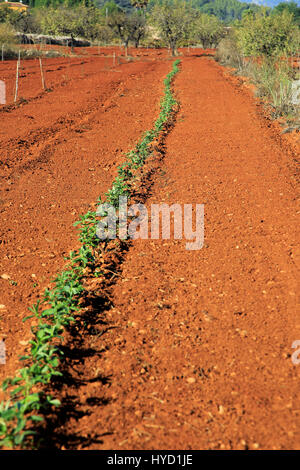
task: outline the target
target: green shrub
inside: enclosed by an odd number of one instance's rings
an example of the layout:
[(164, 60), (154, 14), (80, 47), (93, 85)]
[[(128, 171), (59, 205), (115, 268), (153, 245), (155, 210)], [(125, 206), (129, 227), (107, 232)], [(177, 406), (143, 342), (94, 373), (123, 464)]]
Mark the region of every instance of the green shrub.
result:
[(156, 3), (151, 13), (150, 22), (159, 32), (161, 39), (168, 44), (172, 52), (172, 56), (177, 55), (177, 48), (186, 42), (186, 40), (190, 39), (193, 29), (196, 16), (195, 10), (190, 5), (190, 4), (181, 0), (167, 0), (161, 5)]
[(0, 24), (0, 46), (5, 45), (10, 46), (16, 43), (15, 32), (11, 25), (5, 23), (1, 23), (3, 24)]
[(62, 5), (57, 8), (43, 8), (38, 10), (36, 14), (38, 23), (39, 23), (42, 34), (45, 34), (61, 36), (70, 35), (74, 37), (81, 37), (93, 40), (96, 39), (99, 31), (99, 26), (103, 25), (103, 19), (100, 14), (100, 11), (92, 7), (85, 7), (82, 5), (75, 8), (68, 8), (64, 5)]
[(221, 40), (217, 46), (216, 53), (215, 57), (217, 61), (224, 65), (233, 67), (239, 70), (243, 67), (243, 58), (238, 48), (234, 37), (226, 37)]
[(288, 64), (287, 60), (283, 60), (277, 61), (273, 59), (266, 59), (260, 64), (252, 62), (247, 71), (252, 80), (257, 87), (257, 95), (266, 99), (273, 109), (272, 115), (276, 118), (277, 117), (290, 114), (295, 110), (292, 101), (293, 87), (292, 89), (293, 79), (293, 69)]
[(224, 26), (218, 18), (204, 13), (199, 15), (195, 22), (194, 29), (194, 40), (201, 42), (204, 49), (212, 47), (218, 43), (224, 34)]
[(236, 26), (235, 30), (238, 46), (245, 56), (264, 56), (269, 57), (295, 53), (299, 48), (299, 28), (295, 23), (293, 15), (286, 10), (279, 14), (269, 16), (260, 13), (258, 14), (248, 13), (243, 18)]

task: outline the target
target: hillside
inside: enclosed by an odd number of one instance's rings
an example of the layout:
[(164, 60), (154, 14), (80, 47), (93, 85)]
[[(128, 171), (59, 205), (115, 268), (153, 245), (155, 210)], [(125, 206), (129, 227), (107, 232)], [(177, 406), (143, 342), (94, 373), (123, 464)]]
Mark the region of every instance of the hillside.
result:
[[(205, 0), (191, 0), (191, 3), (201, 8), (205, 5), (210, 4), (230, 4), (234, 5), (242, 3), (243, 4), (248, 4), (272, 7), (273, 8), (283, 1), (281, 0), (253, 0), (249, 2), (242, 0), (228, 0), (230, 1), (222, 0), (213, 0), (209, 1)], [(83, 4), (82, 0), (70, 0), (66, 2), (62, 0), (23, 0), (23, 3), (28, 4), (32, 6), (56, 6), (63, 3), (67, 3), (72, 6), (81, 3)], [(115, 0), (115, 4), (116, 3), (125, 9), (131, 9), (132, 7), (130, 0)], [(87, 0), (83, 3), (90, 4), (88, 3), (95, 3), (96, 6), (102, 6), (107, 2), (104, 0), (95, 0), (94, 2), (91, 0)], [(294, 4), (295, 3), (300, 7), (300, 0), (295, 0)], [(5, 1), (4, 0), (0, 0), (0, 3)], [(244, 5), (241, 6), (244, 7)]]
[[(253, 0), (252, 3), (259, 5), (267, 6), (272, 8), (276, 6), (280, 3), (282, 3), (282, 0)], [(300, 6), (300, 2), (299, 0), (295, 0), (295, 4), (296, 2), (298, 6)], [(240, 1), (243, 2), (243, 0)]]
[[(226, 23), (229, 23), (236, 19), (241, 19), (243, 12), (246, 10), (260, 11), (261, 6), (274, 7), (281, 3), (280, 0), (253, 0), (249, 2), (236, 0), (187, 0), (194, 7), (207, 14), (214, 15)], [(53, 0), (24, 0), (24, 3), (26, 3), (33, 7), (56, 7), (62, 4), (66, 4), (72, 8), (73, 7), (84, 3), (87, 6), (93, 5), (102, 8), (113, 3), (118, 4), (123, 10), (128, 11), (133, 8), (130, 0), (114, 0), (116, 2), (104, 0)], [(157, 1), (157, 0), (149, 0), (148, 5), (149, 11)], [(300, 5), (300, 0), (293, 3)], [(164, 0), (159, 0), (162, 4)]]

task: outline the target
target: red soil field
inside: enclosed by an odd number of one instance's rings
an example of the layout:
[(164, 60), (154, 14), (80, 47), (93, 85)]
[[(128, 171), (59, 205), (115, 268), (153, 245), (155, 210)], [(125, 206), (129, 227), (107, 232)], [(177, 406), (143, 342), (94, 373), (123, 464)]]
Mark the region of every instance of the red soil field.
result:
[[(81, 349), (66, 368), (66, 382), (58, 393), (63, 405), (46, 430), (48, 448), (76, 449), (299, 449), (299, 389), (300, 367), (291, 362), (292, 343), (300, 338), (300, 323), (297, 315), (298, 233), (295, 162), (300, 153), (297, 142), (280, 135), (278, 126), (267, 119), (253, 94), (227, 75), (224, 69), (200, 51), (193, 51), (193, 55), (183, 57), (180, 73), (175, 77), (174, 88), (180, 107), (175, 124), (166, 141), (164, 159), (160, 162), (147, 203), (196, 203), (205, 205), (205, 245), (200, 251), (186, 251), (185, 240), (138, 240), (133, 243), (122, 264), (120, 273), (111, 291), (111, 304), (102, 315), (103, 331), (99, 335), (87, 334), (81, 336)], [(64, 264), (63, 255), (77, 247), (76, 232), (72, 224), (109, 187), (124, 156), (158, 115), (164, 77), (172, 67), (166, 51), (150, 51), (149, 56), (105, 70), (105, 58), (94, 56), (83, 59), (47, 59), (47, 77), (52, 91), (40, 93), (38, 83), (31, 86), (29, 77), (23, 77), (23, 93), (28, 102), (0, 111), (1, 127), (1, 273), (10, 276), (0, 280), (0, 338), (6, 338), (8, 364), (0, 366), (1, 379), (13, 374), (30, 338), (30, 322), (21, 323), (30, 306)], [(13, 62), (2, 67), (8, 80), (13, 78)], [(28, 61), (29, 72), (38, 62)], [(38, 82), (39, 72), (37, 68), (32, 76)], [(62, 76), (68, 72), (67, 82)]]
[[(125, 51), (123, 47), (97, 48), (75, 48), (72, 54), (70, 48), (64, 48), (57, 46), (47, 46), (47, 50), (58, 50), (65, 53), (67, 57), (51, 58), (46, 58), (42, 57), (42, 61), (45, 77), (46, 88), (52, 91), (59, 87), (65, 87), (77, 80), (81, 81), (88, 76), (112, 69), (114, 61), (113, 55), (115, 54), (115, 64), (119, 65), (131, 60), (156, 61), (162, 58), (169, 57), (169, 50), (163, 50), (158, 51), (147, 49), (128, 49), (127, 53), (128, 57), (125, 56)], [(43, 92), (39, 61), (38, 59), (21, 59), (18, 96), (19, 100), (24, 100), (33, 99)], [(1, 80), (4, 80), (6, 84), (6, 105), (13, 104), (15, 93), (16, 69), (16, 60), (4, 61), (1, 65)], [(31, 48), (28, 46), (22, 46), (26, 49)]]
[[(138, 62), (125, 64), (103, 71), (103, 59), (88, 60), (83, 76), (81, 61), (75, 60), (69, 64), (69, 59), (50, 59), (47, 67), (55, 69), (56, 82), (51, 83), (53, 91), (41, 94), (31, 83), (39, 81), (38, 71), (35, 77), (21, 82), (21, 87), (28, 101), (12, 109), (5, 107), (0, 110), (1, 126), (1, 165), (0, 169), (1, 185), (0, 199), (1, 221), (1, 274), (10, 275), (9, 281), (0, 278), (1, 288), (1, 328), (1, 336), (7, 340), (7, 365), (0, 368), (1, 378), (13, 373), (17, 365), (17, 357), (24, 347), (24, 341), (30, 340), (30, 325), (22, 324), (22, 318), (28, 314), (28, 308), (64, 264), (63, 256), (77, 246), (77, 231), (72, 225), (100, 195), (106, 192), (116, 174), (116, 167), (124, 158), (123, 154), (131, 149), (144, 131), (151, 126), (159, 111), (159, 104), (163, 89), (163, 78), (168, 72), (171, 62)], [(25, 66), (30, 72), (35, 64), (27, 60)], [(65, 67), (69, 70), (68, 83), (64, 83)], [(5, 62), (2, 66), (6, 72), (8, 68)]]

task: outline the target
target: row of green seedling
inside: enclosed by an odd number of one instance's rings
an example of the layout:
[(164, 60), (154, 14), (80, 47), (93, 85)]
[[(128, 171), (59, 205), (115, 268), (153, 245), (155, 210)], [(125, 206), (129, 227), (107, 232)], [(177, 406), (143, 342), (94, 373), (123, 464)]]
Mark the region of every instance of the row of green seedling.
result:
[[(15, 377), (6, 379), (2, 385), (3, 390), (9, 394), (9, 399), (0, 403), (0, 443), (1, 447), (19, 448), (33, 446), (37, 423), (43, 421), (41, 412), (60, 405), (60, 401), (44, 391), (45, 385), (50, 383), (53, 377), (63, 375), (59, 370), (60, 361), (63, 353), (60, 347), (62, 343), (64, 329), (76, 320), (74, 316), (80, 312), (80, 301), (84, 288), (83, 284), (85, 273), (87, 267), (99, 277), (99, 273), (95, 271), (95, 250), (99, 244), (99, 240), (96, 235), (97, 220), (95, 211), (90, 211), (83, 215), (74, 225), (79, 227), (80, 249), (72, 251), (66, 259), (68, 263), (66, 269), (53, 280), (54, 288), (46, 289), (41, 299), (29, 309), (31, 313), (26, 319), (34, 317), (36, 323), (31, 327), (32, 337), (28, 354), (19, 358), (25, 365), (17, 372)], [(171, 88), (172, 79), (178, 70), (178, 60), (173, 63), (172, 71), (168, 74), (164, 82), (165, 88), (160, 114), (154, 125), (153, 129), (145, 133), (141, 141), (137, 144), (135, 149), (127, 154), (125, 163), (118, 167), (118, 174), (106, 196), (106, 202), (117, 207), (120, 196), (131, 196), (130, 187), (138, 169), (142, 166), (151, 153), (150, 145), (159, 135), (166, 125), (172, 114), (176, 101), (173, 96)], [(96, 203), (102, 203), (101, 197)]]

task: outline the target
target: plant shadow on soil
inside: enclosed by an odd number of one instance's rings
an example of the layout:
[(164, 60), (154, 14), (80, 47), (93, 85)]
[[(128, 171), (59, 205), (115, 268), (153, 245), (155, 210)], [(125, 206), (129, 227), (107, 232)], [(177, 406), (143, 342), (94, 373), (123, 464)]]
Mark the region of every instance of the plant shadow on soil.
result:
[[(40, 413), (46, 421), (36, 428), (36, 436), (33, 445), (40, 450), (76, 449), (88, 447), (92, 444), (103, 444), (101, 437), (113, 433), (96, 434), (85, 437), (79, 433), (70, 433), (67, 429), (69, 420), (79, 420), (85, 416), (90, 416), (92, 407), (103, 407), (110, 403), (110, 399), (105, 397), (93, 396), (86, 399), (83, 403), (76, 391), (90, 383), (97, 383), (101, 386), (111, 383), (112, 376), (105, 376), (101, 374), (88, 378), (90, 372), (85, 369), (85, 359), (91, 358), (94, 362), (98, 362), (109, 348), (107, 345), (96, 348), (90, 343), (97, 343), (98, 338), (103, 338), (107, 332), (115, 327), (108, 323), (106, 313), (114, 306), (110, 296), (110, 291), (122, 271), (122, 263), (133, 241), (128, 241), (120, 243), (116, 262), (109, 266), (110, 272), (106, 288), (99, 294), (91, 290), (85, 291), (82, 297), (81, 310), (74, 324), (66, 329), (67, 342), (58, 348), (62, 353), (59, 370), (62, 375), (55, 377), (45, 391), (49, 395), (59, 398), (61, 405), (53, 410), (46, 409)], [(164, 150), (162, 145), (155, 169), (151, 164), (144, 170), (140, 190), (134, 193), (134, 200), (143, 204), (152, 193), (151, 189), (154, 182), (153, 177), (159, 170), (161, 154)]]
[(210, 57), (214, 58), (215, 56), (215, 54), (211, 53), (199, 53), (201, 54), (196, 54), (192, 56), (194, 57), (198, 57), (196, 58), (205, 57)]
[[(106, 319), (106, 313), (114, 306), (110, 299), (109, 290), (115, 282), (116, 276), (112, 276), (108, 281), (108, 288), (100, 295), (90, 291), (85, 291), (82, 297), (81, 312), (72, 326), (66, 329), (67, 342), (59, 348), (62, 353), (59, 372), (63, 375), (55, 377), (44, 392), (60, 399), (61, 405), (53, 410), (45, 409), (41, 414), (44, 419), (44, 423), (35, 429), (37, 434), (34, 441), (34, 446), (40, 450), (74, 449), (87, 447), (93, 444), (103, 444), (102, 437), (111, 433), (89, 435), (85, 437), (79, 433), (71, 433), (67, 430), (69, 420), (79, 420), (85, 416), (91, 416), (93, 407), (103, 407), (110, 403), (110, 399), (103, 396), (92, 396), (80, 400), (77, 390), (91, 383), (96, 383), (100, 386), (110, 384), (112, 376), (107, 376), (91, 371), (85, 367), (85, 359), (92, 358), (96, 363), (108, 349), (108, 346), (97, 348), (97, 340), (115, 327), (110, 325)], [(124, 243), (120, 249), (118, 264), (112, 266), (117, 276), (121, 270), (121, 265), (130, 245)]]
[[(113, 433), (107, 432), (100, 435), (96, 434), (85, 437), (79, 433), (68, 432), (67, 428), (69, 420), (78, 420), (91, 414), (91, 407), (104, 407), (112, 401), (108, 398), (96, 396), (87, 398), (83, 404), (79, 399), (79, 395), (74, 393), (81, 387), (90, 383), (97, 383), (104, 386), (112, 382), (112, 376), (97, 374), (90, 378), (86, 378), (88, 372), (85, 366), (85, 358), (101, 359), (104, 352), (109, 349), (108, 345), (103, 346), (99, 349), (90, 346), (92, 337), (102, 337), (110, 330), (115, 327), (109, 324), (106, 313), (114, 306), (110, 296), (111, 288), (122, 273), (122, 264), (131, 245), (131, 240), (119, 241), (117, 250), (107, 266), (111, 274), (107, 279), (107, 283), (99, 295), (93, 288), (84, 292), (81, 305), (82, 310), (71, 327), (67, 328), (67, 342), (59, 348), (63, 354), (60, 364), (61, 376), (57, 376), (46, 389), (46, 393), (59, 398), (61, 402), (60, 406), (53, 410), (46, 410), (41, 413), (45, 421), (37, 427), (34, 442), (35, 447), (41, 450), (54, 450), (63, 449), (74, 450), (88, 447), (92, 444), (103, 444), (102, 437)], [(144, 203), (152, 194), (152, 189), (154, 182), (154, 175), (162, 172), (161, 162), (166, 152), (166, 138), (174, 128), (179, 107), (167, 124), (159, 139), (152, 147), (152, 157), (148, 158), (146, 163), (141, 170), (140, 181), (138, 188), (133, 188), (132, 199), (137, 203)]]

